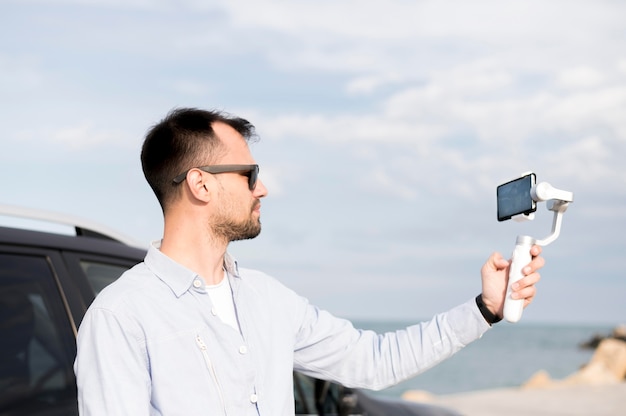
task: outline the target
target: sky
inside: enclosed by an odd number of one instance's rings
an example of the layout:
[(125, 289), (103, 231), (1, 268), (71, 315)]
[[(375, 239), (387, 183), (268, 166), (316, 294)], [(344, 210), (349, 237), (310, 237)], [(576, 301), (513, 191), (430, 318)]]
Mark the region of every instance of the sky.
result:
[(120, 231), (145, 244), (162, 236), (161, 209), (142, 176), (138, 154), (146, 131), (175, 107), (193, 107), (222, 110), (251, 120), (261, 140), (250, 146), (269, 194), (262, 202), (262, 233), (257, 239), (232, 243), (230, 250), (241, 266), (266, 271), (319, 306), (339, 316), (361, 320), (423, 320), (465, 301), (480, 293), (480, 268), (493, 250), (510, 257), (518, 234), (541, 238), (551, 233), (552, 213), (540, 202), (534, 222), (496, 221), (496, 186), (528, 171), (557, 188), (574, 192), (574, 201), (565, 213), (560, 238), (543, 249), (546, 261), (536, 299), (525, 312), (521, 322), (616, 325), (626, 323), (626, 29), (626, 2), (611, 0), (474, 1), (272, 0), (0, 0), (0, 203), (47, 210), (89, 219)]

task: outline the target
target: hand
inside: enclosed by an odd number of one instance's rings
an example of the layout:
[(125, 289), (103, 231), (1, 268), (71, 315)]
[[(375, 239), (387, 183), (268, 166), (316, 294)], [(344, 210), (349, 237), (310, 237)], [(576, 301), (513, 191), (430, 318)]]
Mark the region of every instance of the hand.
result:
[[(503, 258), (501, 254), (497, 253), (493, 253), (481, 269), (482, 289), (482, 296), (485, 306), (492, 312), (502, 318), (508, 280), (510, 261)], [(544, 266), (545, 261), (540, 255), (542, 250), (541, 246), (533, 245), (530, 251), (533, 258), (531, 262), (523, 268), (522, 272), (524, 277), (512, 285), (513, 291), (511, 295), (513, 299), (524, 299), (524, 308), (531, 303), (536, 293), (536, 284), (540, 279), (540, 275), (537, 271)]]

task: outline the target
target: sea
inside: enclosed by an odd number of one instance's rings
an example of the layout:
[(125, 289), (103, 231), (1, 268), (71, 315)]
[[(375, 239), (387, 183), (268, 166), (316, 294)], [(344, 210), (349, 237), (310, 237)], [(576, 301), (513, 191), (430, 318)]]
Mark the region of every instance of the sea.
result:
[[(561, 379), (577, 371), (591, 359), (594, 351), (580, 346), (595, 336), (609, 336), (614, 328), (610, 326), (578, 325), (561, 325), (518, 322), (514, 325), (503, 321), (495, 326), (480, 339), (469, 345), (447, 360), (415, 377), (390, 388), (371, 393), (378, 396), (399, 397), (408, 390), (421, 390), (437, 395), (509, 387), (519, 387), (540, 371), (546, 371), (552, 379)], [(407, 322), (391, 322), (353, 321), (354, 325), (358, 328), (375, 330), (380, 333), (398, 330), (411, 324)]]

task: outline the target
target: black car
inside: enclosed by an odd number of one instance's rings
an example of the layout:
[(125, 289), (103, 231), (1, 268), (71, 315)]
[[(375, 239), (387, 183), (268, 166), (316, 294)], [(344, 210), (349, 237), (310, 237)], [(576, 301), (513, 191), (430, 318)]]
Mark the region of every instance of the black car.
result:
[[(70, 235), (0, 226), (0, 416), (45, 415), (77, 415), (77, 395), (73, 364), (76, 352), (75, 337), (84, 314), (98, 292), (121, 275), (124, 271), (143, 260), (146, 251), (121, 235), (83, 221), (37, 211), (0, 206), (0, 215), (20, 215), (43, 220), (53, 220), (71, 224), (74, 232)], [(297, 415), (366, 415), (375, 416), (456, 415), (451, 411), (433, 406), (395, 400), (379, 399), (340, 385), (294, 373), (294, 392)]]

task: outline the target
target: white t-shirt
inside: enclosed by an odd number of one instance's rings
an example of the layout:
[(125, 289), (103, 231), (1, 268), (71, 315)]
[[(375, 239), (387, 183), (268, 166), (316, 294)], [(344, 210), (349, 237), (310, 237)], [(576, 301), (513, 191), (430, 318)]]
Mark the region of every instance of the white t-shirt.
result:
[(221, 282), (216, 285), (207, 285), (206, 289), (210, 297), (213, 304), (213, 308), (212, 312), (216, 315), (226, 324), (230, 326), (239, 332), (240, 330), (235, 310), (230, 283), (225, 271), (225, 275)]

